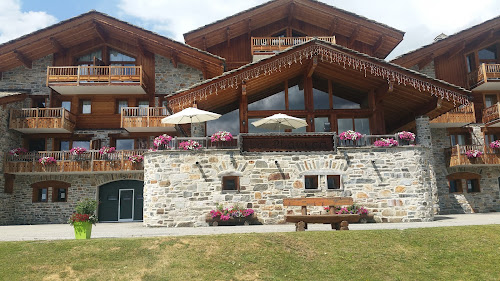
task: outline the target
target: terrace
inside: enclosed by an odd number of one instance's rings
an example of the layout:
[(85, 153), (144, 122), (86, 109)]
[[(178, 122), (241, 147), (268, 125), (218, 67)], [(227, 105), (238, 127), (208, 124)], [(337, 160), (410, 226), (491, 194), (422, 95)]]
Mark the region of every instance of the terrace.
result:
[(468, 84), (470, 89), (474, 91), (496, 90), (500, 90), (500, 64), (488, 64), (482, 63), (477, 69), (473, 71), (468, 74)]
[(500, 125), (499, 120), (500, 122), (500, 103), (497, 103), (487, 108), (483, 109), (483, 113), (482, 122), (488, 127), (499, 127)]
[(475, 122), (475, 115), (474, 104), (470, 102), (470, 104), (457, 107), (454, 109), (435, 118), (430, 121), (430, 126), (433, 128), (439, 128), (458, 127), (466, 125)]
[(10, 115), (9, 128), (20, 132), (29, 134), (38, 133), (69, 133), (74, 131), (76, 119), (75, 115), (63, 108), (25, 108), (21, 109), (11, 109)]
[[(252, 55), (259, 55), (272, 53), (282, 51), (290, 47), (304, 43), (311, 40), (315, 38), (315, 37), (252, 37), (251, 40), (252, 44), (251, 47), (251, 51)], [(330, 37), (316, 37), (318, 39), (334, 44), (336, 43), (334, 35)]]
[[(457, 145), (452, 147), (445, 150), (446, 162), (448, 167), (460, 166), (479, 165), (500, 165), (500, 151), (491, 148), (487, 146), (477, 145)], [(469, 158), (466, 153), (474, 150), (480, 151), (482, 155), (474, 158)]]
[(165, 107), (124, 107), (121, 111), (121, 127), (125, 129), (130, 132), (166, 132), (175, 131), (175, 126), (171, 124), (164, 124), (160, 121), (165, 117), (170, 115)]

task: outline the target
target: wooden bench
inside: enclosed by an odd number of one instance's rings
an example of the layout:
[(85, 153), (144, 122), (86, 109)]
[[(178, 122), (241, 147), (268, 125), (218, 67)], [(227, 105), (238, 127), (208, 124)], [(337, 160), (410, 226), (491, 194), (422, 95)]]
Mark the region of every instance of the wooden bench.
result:
[[(293, 198), (283, 199), (283, 204), (285, 207), (290, 206), (302, 206), (302, 215), (285, 215), (285, 221), (288, 222), (295, 223), (296, 227), (296, 231), (304, 231), (307, 227), (307, 223), (318, 223), (331, 224), (332, 229), (341, 230), (348, 230), (349, 222), (358, 222), (360, 218), (360, 214), (334, 214), (335, 206), (352, 205), (354, 200), (350, 197), (332, 197), (330, 198)], [(328, 206), (330, 209), (328, 214), (320, 215), (307, 215), (307, 206)]]

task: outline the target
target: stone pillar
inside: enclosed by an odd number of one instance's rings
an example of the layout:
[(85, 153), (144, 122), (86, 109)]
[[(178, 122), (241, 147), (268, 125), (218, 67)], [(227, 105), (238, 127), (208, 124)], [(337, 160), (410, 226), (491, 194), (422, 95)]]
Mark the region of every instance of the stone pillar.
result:
[(471, 134), (472, 142), (473, 145), (481, 145), (481, 147), (484, 143), (486, 146), (490, 144), (489, 143), (485, 143), (485, 139), (482, 131), (480, 126), (472, 126), (472, 130)]
[(202, 123), (192, 123), (191, 126), (191, 137), (204, 137), (206, 136), (205, 127), (205, 122), (200, 122)]
[(417, 144), (421, 145), (422, 146), (430, 148), (432, 144), (431, 134), (431, 130), (429, 121), (429, 117), (425, 116), (419, 116), (415, 119), (416, 123), (416, 130)]

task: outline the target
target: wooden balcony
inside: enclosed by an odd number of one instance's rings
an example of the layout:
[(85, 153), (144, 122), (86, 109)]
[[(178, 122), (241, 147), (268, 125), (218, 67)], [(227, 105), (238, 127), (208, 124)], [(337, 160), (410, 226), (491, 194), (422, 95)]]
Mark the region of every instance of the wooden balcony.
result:
[(40, 133), (72, 133), (75, 127), (76, 118), (74, 114), (63, 108), (26, 108), (22, 109), (11, 109), (10, 114), (9, 128), (20, 132), (29, 134)]
[[(490, 147), (486, 147), (481, 145), (470, 145), (460, 146), (459, 145), (446, 149), (445, 150), (446, 162), (448, 167), (458, 166), (481, 165), (500, 165), (500, 150), (491, 149)], [(466, 154), (467, 150), (480, 150), (483, 154), (482, 156), (475, 158), (468, 158)]]
[(430, 121), (430, 126), (433, 128), (439, 128), (460, 127), (472, 123), (476, 122), (475, 115), (474, 104), (470, 103), (469, 105), (460, 106), (450, 111), (435, 118)]
[(469, 89), (476, 91), (500, 90), (500, 64), (486, 64), (482, 63), (478, 68), (478, 69), (473, 71), (468, 74), (468, 81)]
[(330, 37), (251, 37), (251, 51), (252, 55), (265, 55), (267, 54), (281, 51), (293, 46), (298, 45), (311, 40), (315, 38), (326, 41), (330, 43), (335, 44), (336, 43), (334, 35)]
[(148, 78), (141, 66), (66, 66), (64, 67), (48, 67), (47, 72), (47, 86), (58, 92), (62, 95), (91, 94), (145, 94), (148, 83)]
[(487, 127), (500, 127), (500, 103), (497, 103), (487, 108), (483, 109), (483, 114), (482, 121), (485, 125)]
[[(91, 150), (81, 155), (75, 156), (68, 151), (59, 151), (31, 152), (20, 156), (6, 155), (4, 169), (4, 173), (13, 174), (22, 174), (43, 173), (47, 174), (68, 173), (105, 173), (125, 171), (129, 172), (134, 171), (143, 172), (143, 163), (133, 163), (129, 160), (129, 156), (136, 155), (142, 155), (146, 150), (122, 150), (106, 155), (101, 155), (98, 150)], [(41, 165), (38, 160), (43, 157), (53, 157), (58, 161), (54, 164)]]
[(121, 113), (121, 127), (125, 129), (130, 132), (175, 132), (175, 125), (169, 124), (164, 124), (160, 121), (165, 117), (169, 115), (165, 107), (148, 107), (144, 108), (138, 107), (123, 107)]

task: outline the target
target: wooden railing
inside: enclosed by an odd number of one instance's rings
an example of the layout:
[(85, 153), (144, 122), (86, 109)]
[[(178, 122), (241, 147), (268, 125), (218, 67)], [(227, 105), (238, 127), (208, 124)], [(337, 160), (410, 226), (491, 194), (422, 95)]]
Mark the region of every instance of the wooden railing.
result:
[(487, 108), (483, 109), (483, 113), (482, 122), (486, 124), (490, 122), (500, 118), (500, 103), (497, 102), (496, 104)]
[(475, 122), (475, 115), (474, 104), (470, 102), (470, 104), (457, 107), (450, 111), (435, 118), (430, 121), (430, 123), (471, 123)]
[(142, 66), (65, 66), (63, 67), (48, 67), (47, 72), (47, 86), (64, 84), (73, 85), (83, 85), (91, 83), (108, 84), (122, 84), (139, 85), (145, 87), (148, 78), (142, 69)]
[(172, 127), (175, 125), (161, 123), (161, 120), (165, 117), (170, 115), (165, 107), (123, 107), (121, 110), (121, 128), (134, 128), (157, 127)]
[(315, 38), (326, 41), (330, 43), (335, 44), (335, 36), (329, 37), (251, 37), (251, 50), (252, 54), (257, 54), (260, 52), (268, 52), (281, 51), (292, 46), (301, 44), (305, 42), (309, 41)]
[(25, 108), (23, 109), (11, 109), (9, 127), (11, 129), (19, 129), (23, 130), (30, 129), (63, 129), (71, 132), (75, 129), (76, 118), (74, 114), (63, 108)]
[(467, 77), (468, 78), (468, 82), (469, 88), (473, 88), (478, 85), (483, 83), (488, 82), (488, 79), (498, 79), (500, 83), (500, 64), (487, 64), (483, 63), (475, 70), (470, 72)]
[[(15, 174), (24, 173), (51, 173), (72, 172), (76, 173), (93, 172), (107, 172), (126, 171), (143, 170), (143, 163), (132, 163), (129, 159), (130, 156), (137, 155), (142, 155), (148, 150), (121, 150), (105, 155), (101, 155), (98, 150), (92, 150), (76, 156), (67, 151), (58, 151), (30, 152), (26, 154), (17, 156), (6, 154), (4, 169), (5, 173)], [(39, 159), (43, 157), (54, 157), (57, 163), (44, 165), (39, 163)]]
[[(452, 147), (445, 150), (446, 161), (449, 167), (467, 165), (476, 165), (480, 164), (495, 165), (500, 165), (500, 150), (493, 149), (488, 146), (476, 145), (457, 145)], [(468, 158), (466, 152), (472, 150), (479, 150), (482, 154), (481, 156), (474, 158)]]

